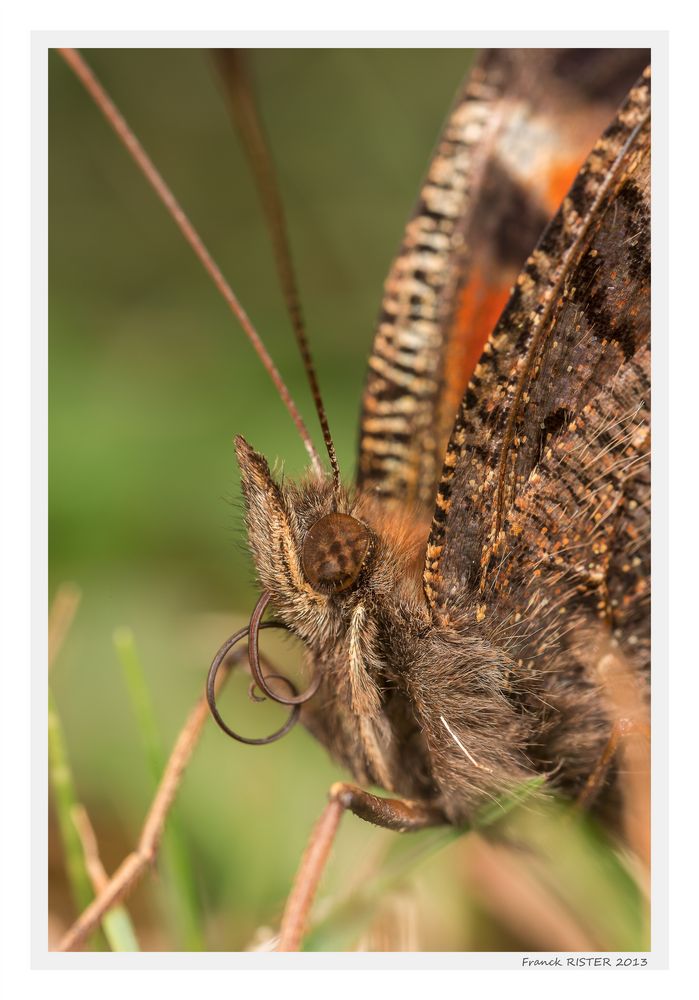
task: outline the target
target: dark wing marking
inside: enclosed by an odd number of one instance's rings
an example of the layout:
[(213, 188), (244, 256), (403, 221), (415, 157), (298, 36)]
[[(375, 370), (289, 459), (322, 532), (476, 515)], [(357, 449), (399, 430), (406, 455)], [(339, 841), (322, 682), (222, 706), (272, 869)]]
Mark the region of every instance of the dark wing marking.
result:
[(468, 592), (481, 595), (476, 614), (480, 622), (488, 615), (488, 596), (508, 545), (507, 518), (531, 486), (532, 478), (551, 443), (574, 424), (626, 366), (637, 364), (636, 353), (648, 347), (650, 322), (649, 197), (650, 167), (650, 70), (646, 70), (613, 122), (592, 151), (558, 213), (525, 266), (506, 309), (491, 336), (466, 391), (446, 453), (427, 551), (424, 580), (427, 599), (434, 609), (450, 616), (462, 609)]
[(572, 182), (586, 155), (648, 59), (641, 50), (493, 50), (484, 52), (448, 118), (400, 250), (386, 281), (382, 310), (370, 360), (362, 407), (358, 483), (360, 489), (376, 489), (388, 500), (434, 502), (444, 451), (468, 380), (523, 263)]
[[(650, 668), (650, 350), (644, 345), (544, 447), (542, 456), (524, 488), (518, 493), (504, 521), (498, 566), (490, 575), (481, 602), (486, 610), (497, 605), (497, 620), (511, 628), (510, 638), (522, 643), (516, 654), (535, 662), (565, 634), (572, 633), (564, 645), (593, 642), (601, 621), (618, 641), (636, 669)], [(585, 663), (585, 650), (580, 649), (577, 659)]]

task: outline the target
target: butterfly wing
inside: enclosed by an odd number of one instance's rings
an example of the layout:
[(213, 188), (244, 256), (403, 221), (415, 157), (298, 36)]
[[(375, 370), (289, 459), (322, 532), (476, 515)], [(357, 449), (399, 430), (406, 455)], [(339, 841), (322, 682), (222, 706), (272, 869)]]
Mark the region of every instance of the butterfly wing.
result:
[(449, 116), (399, 252), (388, 276), (363, 397), (358, 472), (358, 487), (375, 490), (388, 501), (420, 502), (429, 507), (434, 503), (445, 449), (463, 393), (487, 338), (505, 304), (519, 270), (571, 184), (583, 160), (648, 59), (643, 50), (491, 50), (483, 53)]
[(650, 70), (646, 71), (591, 154), (519, 277), (512, 296), (492, 334), (467, 389), (446, 452), (428, 546), (424, 579), (426, 596), (436, 614), (453, 620), (469, 605), (477, 622), (487, 622), (496, 606), (498, 620), (532, 617), (526, 598), (536, 592), (536, 579), (546, 572), (548, 612), (565, 613), (567, 596), (590, 602), (591, 612), (605, 615), (624, 638), (647, 649), (649, 546), (650, 150)]

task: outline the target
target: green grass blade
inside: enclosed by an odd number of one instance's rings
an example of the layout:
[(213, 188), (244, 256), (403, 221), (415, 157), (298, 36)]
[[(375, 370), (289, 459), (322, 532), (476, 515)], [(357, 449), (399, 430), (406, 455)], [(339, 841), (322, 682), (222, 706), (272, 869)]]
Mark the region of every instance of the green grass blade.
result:
[(49, 690), (48, 729), (49, 774), (61, 839), (63, 846), (67, 875), (76, 907), (81, 912), (92, 900), (94, 895), (91, 883), (85, 864), (82, 846), (79, 835), (72, 818), (72, 811), (77, 802), (73, 778), (68, 759), (64, 735), (52, 694)]
[(123, 906), (117, 906), (106, 913), (102, 921), (102, 927), (112, 952), (136, 952), (140, 950), (131, 919)]
[[(49, 690), (48, 727), (49, 774), (65, 860), (67, 874), (75, 904), (80, 913), (94, 899), (94, 892), (86, 864), (84, 849), (74, 817), (79, 806), (62, 727), (53, 696)], [(115, 951), (139, 951), (139, 945), (128, 913), (122, 905), (107, 913), (102, 922), (102, 928), (110, 948)], [(91, 935), (89, 947), (101, 951), (105, 943), (100, 940), (101, 935)]]
[(518, 807), (535, 797), (543, 788), (546, 782), (544, 777), (539, 776), (534, 778), (522, 781), (509, 792), (504, 794), (495, 801), (484, 806), (477, 814), (472, 825), (473, 829), (483, 829), (496, 824), (504, 819)]
[(477, 815), (472, 824), (459, 828), (447, 826), (398, 837), (394, 840), (379, 871), (361, 887), (334, 905), (313, 924), (304, 942), (304, 950), (336, 950), (347, 945), (349, 941), (370, 919), (377, 903), (388, 892), (394, 889), (427, 860), (451, 845), (466, 833), (494, 825), (503, 820), (537, 794), (545, 783), (545, 779), (538, 777), (520, 783), (509, 793), (484, 807)]
[[(199, 951), (205, 948), (200, 907), (194, 874), (189, 858), (186, 839), (174, 804), (169, 814), (161, 848), (163, 881), (167, 886), (170, 899), (169, 910), (185, 950)], [(131, 704), (141, 735), (148, 763), (156, 786), (159, 782), (166, 763), (166, 759), (145, 676), (131, 629), (123, 627), (115, 630), (113, 637), (114, 646), (121, 665)]]

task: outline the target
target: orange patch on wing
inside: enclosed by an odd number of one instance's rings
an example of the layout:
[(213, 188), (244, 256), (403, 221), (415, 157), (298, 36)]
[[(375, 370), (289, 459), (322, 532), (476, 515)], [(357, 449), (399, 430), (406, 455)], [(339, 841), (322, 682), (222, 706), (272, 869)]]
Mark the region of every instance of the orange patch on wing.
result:
[[(518, 270), (506, 271), (493, 265), (479, 266), (474, 260), (473, 269), (462, 292), (450, 333), (444, 361), (444, 388), (439, 412), (440, 446), (446, 447), (461, 400), (487, 341), (509, 299), (512, 287), (517, 277)], [(553, 217), (571, 186), (589, 150), (586, 141), (581, 138), (575, 144), (576, 152), (566, 158), (551, 161), (536, 179), (535, 185), (541, 202)]]
[(558, 209), (569, 190), (586, 156), (588, 151), (581, 151), (579, 158), (573, 158), (553, 161), (547, 172), (545, 188), (543, 192), (546, 206), (553, 216)]
[(483, 270), (476, 267), (472, 272), (462, 292), (445, 355), (444, 373), (445, 383), (441, 406), (441, 424), (443, 433), (450, 434), (458, 408), (473, 371), (481, 356), (484, 347), (508, 299), (515, 274), (499, 273), (497, 282), (489, 280)]

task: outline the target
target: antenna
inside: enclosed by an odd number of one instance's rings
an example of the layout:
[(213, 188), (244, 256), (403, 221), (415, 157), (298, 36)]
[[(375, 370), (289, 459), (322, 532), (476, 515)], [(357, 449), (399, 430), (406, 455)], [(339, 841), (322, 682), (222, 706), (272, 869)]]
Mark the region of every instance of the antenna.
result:
[(255, 100), (254, 90), (243, 50), (219, 49), (215, 53), (230, 112), (241, 135), (257, 186), (272, 242), (276, 266), (288, 312), (304, 365), (332, 469), (335, 492), (340, 485), (340, 471), (307, 339), (290, 249), (286, 220), (269, 144), (266, 137), (261, 116)]
[(84, 86), (120, 140), (132, 157), (164, 205), (236, 317), (275, 386), (295, 425), (311, 460), (314, 471), (319, 477), (323, 474), (320, 458), (302, 418), (280, 374), (250, 319), (179, 203), (138, 140), (111, 99), (77, 50), (59, 47), (58, 51)]

